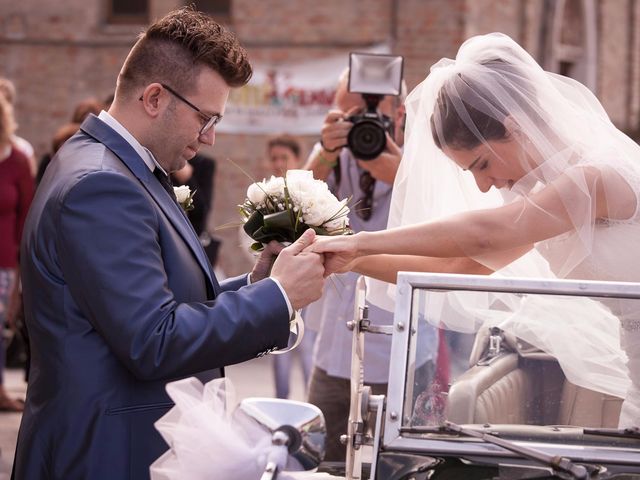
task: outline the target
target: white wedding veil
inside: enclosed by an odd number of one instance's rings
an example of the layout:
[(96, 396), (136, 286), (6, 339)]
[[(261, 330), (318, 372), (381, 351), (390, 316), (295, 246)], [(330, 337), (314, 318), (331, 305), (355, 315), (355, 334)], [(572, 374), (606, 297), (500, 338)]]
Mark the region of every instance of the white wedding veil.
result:
[[(388, 228), (431, 221), (462, 212), (512, 205), (511, 216), (503, 228), (532, 232), (530, 242), (536, 248), (515, 261), (511, 250), (486, 256), (470, 250), (466, 255), (496, 271), (495, 275), (625, 281), (640, 281), (638, 198), (640, 187), (640, 147), (614, 126), (598, 100), (587, 88), (572, 79), (544, 71), (526, 51), (506, 35), (496, 33), (470, 38), (461, 46), (454, 60), (444, 58), (432, 66), (426, 79), (411, 92), (406, 101), (407, 118), (403, 158), (395, 180)], [(579, 386), (623, 397), (629, 385), (625, 354), (620, 347), (620, 318), (640, 316), (636, 304), (565, 299), (560, 308), (549, 298), (509, 304), (511, 311), (492, 319), (489, 314), (480, 325), (495, 324), (556, 357), (568, 379)], [(477, 167), (488, 158), (493, 172), (507, 171), (506, 177), (492, 176), (494, 188), (482, 194), (471, 171), (464, 171), (445, 152), (470, 150), (483, 148)], [(369, 281), (369, 300), (392, 310), (393, 289), (378, 281)], [(441, 326), (466, 332), (479, 328), (477, 311), (474, 319), (465, 325), (459, 314), (451, 324), (437, 312), (428, 312), (427, 318)], [(532, 210), (542, 223), (553, 225), (553, 219), (570, 227), (550, 237), (526, 224)], [(508, 157), (501, 146), (505, 139), (517, 146)], [(509, 177), (515, 171), (523, 174)]]

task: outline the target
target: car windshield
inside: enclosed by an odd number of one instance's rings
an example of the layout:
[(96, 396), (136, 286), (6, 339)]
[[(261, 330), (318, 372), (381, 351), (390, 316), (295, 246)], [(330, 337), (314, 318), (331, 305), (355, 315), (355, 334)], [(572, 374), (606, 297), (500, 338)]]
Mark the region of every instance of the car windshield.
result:
[[(603, 290), (596, 284), (569, 282), (502, 282), (498, 279), (486, 279), (487, 285), (465, 284), (464, 276), (460, 285), (435, 287), (413, 286), (406, 298), (408, 328), (394, 342), (391, 383), (400, 376), (403, 382), (401, 429), (407, 432), (428, 432), (448, 421), (463, 425), (498, 426), (563, 426), (618, 429), (635, 427), (633, 419), (621, 414), (624, 399), (631, 386), (628, 360), (625, 344), (631, 334), (625, 328), (625, 323), (640, 318), (640, 299), (620, 297), (631, 291), (637, 298), (640, 287), (630, 284), (611, 284)], [(392, 410), (395, 396), (390, 392)], [(637, 437), (626, 440), (640, 443)], [(396, 313), (396, 324), (402, 318)], [(407, 355), (397, 362), (398, 355)]]

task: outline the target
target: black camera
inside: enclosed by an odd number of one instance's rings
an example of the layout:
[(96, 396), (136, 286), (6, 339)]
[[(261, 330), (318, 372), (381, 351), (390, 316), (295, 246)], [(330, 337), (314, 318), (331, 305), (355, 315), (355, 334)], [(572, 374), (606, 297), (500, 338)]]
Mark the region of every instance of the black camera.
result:
[(388, 132), (393, 136), (393, 120), (385, 115), (378, 113), (377, 106), (383, 96), (364, 94), (363, 95), (367, 104), (367, 110), (361, 114), (359, 114), (348, 117), (348, 121), (352, 122), (353, 126), (349, 132), (347, 139), (347, 144), (353, 155), (357, 158), (363, 160), (372, 160), (376, 158), (384, 151), (386, 144), (386, 138), (385, 133)]
[(393, 120), (389, 117), (378, 112), (378, 104), (385, 95), (400, 95), (402, 79), (403, 56), (398, 56), (374, 54), (350, 53), (349, 83), (348, 92), (361, 93), (366, 105), (366, 111), (348, 118), (354, 125), (349, 132), (347, 140), (347, 146), (355, 157), (362, 160), (372, 160), (376, 158), (386, 149), (386, 131), (393, 135)]

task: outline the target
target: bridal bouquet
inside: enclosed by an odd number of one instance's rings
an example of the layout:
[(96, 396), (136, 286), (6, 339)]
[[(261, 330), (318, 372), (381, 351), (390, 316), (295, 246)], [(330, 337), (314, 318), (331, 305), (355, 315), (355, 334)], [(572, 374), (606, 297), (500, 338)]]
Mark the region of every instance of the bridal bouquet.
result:
[(340, 201), (330, 192), (326, 183), (320, 180), (314, 179), (311, 171), (299, 170), (289, 170), (285, 177), (275, 177), (251, 184), (247, 191), (247, 197), (240, 207), (240, 212), (244, 220), (244, 230), (255, 242), (251, 248), (258, 251), (271, 240), (282, 242), (294, 242), (306, 230), (312, 227), (318, 235), (341, 235), (354, 233), (349, 229), (347, 199)]

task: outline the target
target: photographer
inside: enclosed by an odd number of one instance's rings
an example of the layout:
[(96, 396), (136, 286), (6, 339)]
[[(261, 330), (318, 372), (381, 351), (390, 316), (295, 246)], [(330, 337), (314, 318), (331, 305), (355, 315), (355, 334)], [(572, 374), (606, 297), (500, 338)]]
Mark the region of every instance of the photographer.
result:
[[(390, 196), (392, 186), (402, 155), (401, 147), (404, 135), (404, 120), (405, 114), (403, 102), (406, 94), (406, 86), (403, 80), (401, 95), (396, 97), (390, 96), (383, 97), (378, 106), (378, 112), (392, 120), (393, 138), (387, 133), (385, 149), (378, 157), (367, 161), (355, 158), (348, 149), (348, 136), (354, 124), (348, 119), (365, 110), (366, 106), (361, 94), (348, 92), (349, 71), (345, 70), (340, 77), (335, 97), (336, 109), (331, 110), (327, 115), (321, 133), (321, 143), (317, 144), (311, 154), (305, 168), (313, 171), (314, 177), (331, 183), (330, 174), (336, 173), (335, 183), (340, 184), (342, 170), (351, 170), (358, 173), (366, 171), (375, 179), (387, 185), (374, 195), (377, 201), (382, 197)], [(354, 198), (358, 198), (359, 185), (344, 186)], [(357, 169), (339, 168), (341, 158), (343, 164), (357, 163)], [(363, 212), (362, 205), (358, 204), (356, 210)], [(386, 215), (381, 228), (386, 228)]]
[[(314, 148), (304, 168), (314, 171), (314, 177), (325, 180), (339, 199), (351, 197), (349, 218), (351, 227), (356, 232), (386, 229), (394, 178), (402, 156), (401, 146), (403, 141), (404, 109), (403, 101), (406, 93), (404, 82), (400, 96), (384, 96), (376, 107), (378, 116), (394, 135), (386, 134), (386, 146), (380, 154), (369, 160), (358, 159), (352, 152), (353, 146), (348, 139), (354, 125), (366, 110), (366, 104), (362, 94), (348, 92), (349, 70), (340, 76), (335, 99), (336, 108), (327, 114), (321, 133), (321, 141)], [(345, 446), (339, 442), (339, 436), (347, 432), (350, 392), (351, 354), (351, 334), (345, 323), (353, 318), (357, 273), (350, 272), (338, 275), (325, 287), (323, 297), (312, 306), (315, 317), (309, 311), (305, 317), (309, 326), (318, 329), (308, 400), (319, 407), (325, 416), (328, 435), (325, 460), (340, 461), (345, 460)], [(365, 383), (371, 386), (374, 394), (386, 394), (391, 344), (391, 336), (373, 335), (367, 338), (365, 352)], [(369, 304), (369, 318), (377, 325), (392, 325), (392, 313)], [(428, 362), (428, 368), (432, 371), (432, 362)], [(432, 331), (434, 346), (436, 337)]]

